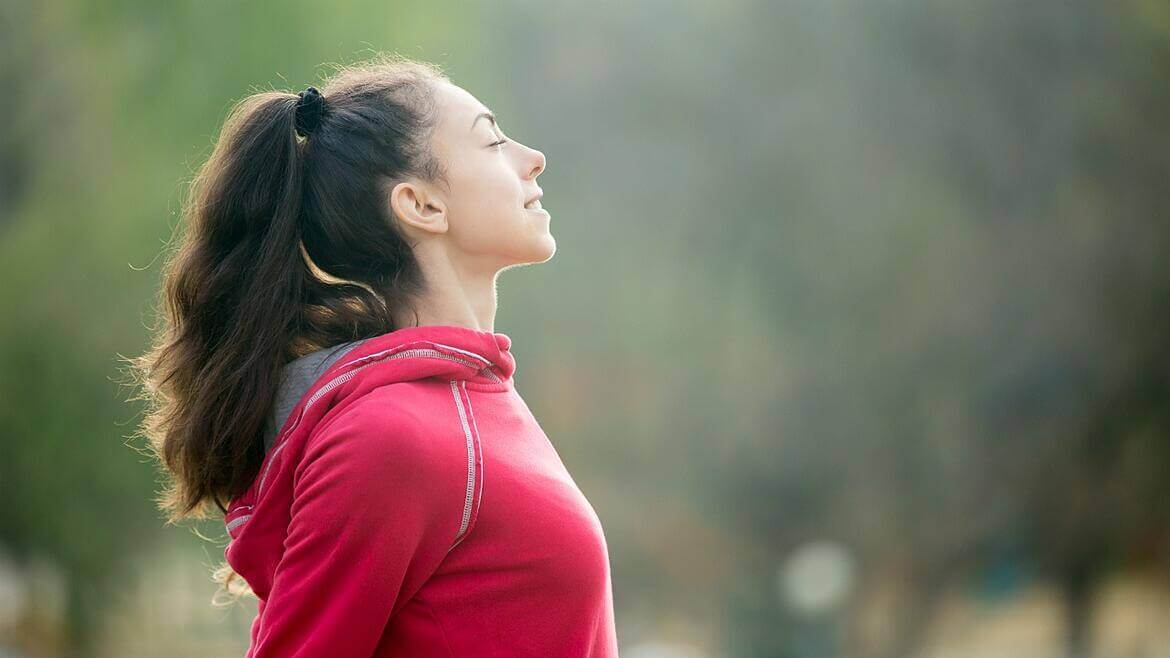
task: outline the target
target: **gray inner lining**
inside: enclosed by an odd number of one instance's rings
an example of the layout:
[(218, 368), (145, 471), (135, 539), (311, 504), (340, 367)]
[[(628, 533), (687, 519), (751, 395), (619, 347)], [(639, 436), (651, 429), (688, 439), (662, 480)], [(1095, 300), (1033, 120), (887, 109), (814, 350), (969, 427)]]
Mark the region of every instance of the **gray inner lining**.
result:
[(330, 367), (347, 353), (369, 339), (361, 339), (315, 351), (294, 360), (285, 365), (281, 372), (281, 381), (271, 414), (268, 419), (265, 431), (264, 442), (266, 452), (271, 449), (277, 433), (293, 409), (310, 386)]

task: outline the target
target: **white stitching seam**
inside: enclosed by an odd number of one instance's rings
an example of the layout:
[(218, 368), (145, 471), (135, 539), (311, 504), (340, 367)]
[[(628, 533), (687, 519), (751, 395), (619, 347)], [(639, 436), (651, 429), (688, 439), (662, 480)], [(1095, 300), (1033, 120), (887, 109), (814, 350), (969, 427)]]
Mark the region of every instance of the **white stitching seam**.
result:
[[(481, 436), (478, 430), (470, 395), (467, 391), (466, 381), (460, 382), (467, 399), (467, 409), (471, 422), (475, 445), (480, 458), (479, 463), (478, 475), (476, 479), (476, 492), (473, 494), (474, 500), (473, 516), (477, 514), (482, 500), (482, 493), (484, 485), (484, 474), (486, 461), (483, 456), (483, 450), (481, 440)], [(456, 545), (466, 539), (466, 531), (463, 536), (456, 543)]]
[[(408, 356), (421, 356), (444, 359), (475, 368), (475, 364), (429, 348), (419, 348), (403, 349), (399, 347), (386, 350), (357, 359), (345, 366), (350, 367), (362, 362), (362, 365), (339, 375), (317, 390), (303, 406), (292, 426), (282, 435), (283, 439), (271, 452), (257, 488), (257, 499), (261, 493), (269, 471), (279, 451), (285, 446), (288, 437), (299, 424), (305, 413), (323, 394), (350, 379), (360, 371), (377, 363)], [(478, 370), (476, 374), (482, 374), (498, 383), (502, 381), (491, 369), (491, 361), (480, 355), (440, 343), (428, 342), (428, 343), (474, 357), (489, 365)], [(251, 517), (250, 513), (232, 520), (225, 526), (228, 531), (238, 526)], [(391, 352), (390, 355), (376, 361), (371, 360)]]
[(251, 514), (246, 514), (233, 520), (226, 525), (227, 532), (229, 532), (237, 526), (240, 525), (252, 516)]
[(464, 433), (468, 454), (468, 473), (464, 507), (459, 530), (451, 548), (458, 544), (468, 527), (474, 494), (475, 482), (475, 460), (474, 441), (460, 394), (459, 389), (459, 384), (457, 380), (451, 380), (450, 384)]

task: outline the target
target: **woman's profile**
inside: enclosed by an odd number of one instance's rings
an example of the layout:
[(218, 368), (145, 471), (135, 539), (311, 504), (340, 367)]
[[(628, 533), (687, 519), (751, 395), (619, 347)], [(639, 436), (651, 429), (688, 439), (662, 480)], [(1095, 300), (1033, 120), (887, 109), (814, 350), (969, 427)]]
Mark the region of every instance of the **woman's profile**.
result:
[(151, 403), (141, 427), (169, 477), (159, 503), (171, 520), (222, 514), (229, 540), (217, 578), (228, 593), (255, 595), (259, 607), (250, 629), (249, 658), (405, 656), (617, 657), (609, 553), (599, 520), (515, 387), (511, 337), (494, 330), (497, 276), (507, 268), (548, 261), (557, 249), (537, 179), (546, 166), (544, 154), (505, 136), (491, 111), (431, 63), (384, 56), (340, 69), (317, 89), (257, 92), (236, 104), (184, 201), (184, 229), (164, 268), (158, 329), (151, 349), (135, 361)]

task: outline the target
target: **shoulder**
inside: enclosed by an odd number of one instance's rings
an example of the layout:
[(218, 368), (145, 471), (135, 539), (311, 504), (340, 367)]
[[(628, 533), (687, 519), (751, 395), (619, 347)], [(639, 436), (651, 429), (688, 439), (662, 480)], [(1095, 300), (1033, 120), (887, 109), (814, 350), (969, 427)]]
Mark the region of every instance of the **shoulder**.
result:
[(461, 443), (454, 440), (452, 424), (458, 422), (455, 413), (443, 404), (450, 402), (441, 397), (420, 395), (421, 387), (406, 382), (375, 389), (351, 403), (313, 430), (307, 440), (303, 456), (297, 470), (297, 480), (309, 471), (364, 483), (374, 488), (407, 486), (421, 488), (443, 498), (445, 493), (458, 498), (465, 487), (466, 455)]

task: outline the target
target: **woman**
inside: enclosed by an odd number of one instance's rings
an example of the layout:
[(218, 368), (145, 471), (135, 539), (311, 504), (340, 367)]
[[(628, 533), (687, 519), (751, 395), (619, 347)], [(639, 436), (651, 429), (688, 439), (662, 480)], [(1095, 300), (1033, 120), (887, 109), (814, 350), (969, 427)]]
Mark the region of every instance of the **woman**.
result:
[(433, 65), (400, 58), (382, 58), (338, 71), (320, 91), (255, 93), (234, 108), (185, 205), (186, 232), (164, 271), (163, 326), (151, 351), (138, 359), (152, 404), (142, 428), (170, 476), (161, 503), (172, 519), (203, 516), (213, 501), (223, 515), (230, 538), (218, 576), (228, 590), (240, 575), (259, 602), (248, 657), (617, 656), (609, 561), (601, 524), (513, 385), (514, 364), (509, 336), (494, 331), (496, 277), (507, 268), (549, 260), (556, 250), (536, 178), (546, 167), (543, 153), (506, 138), (488, 109)]

